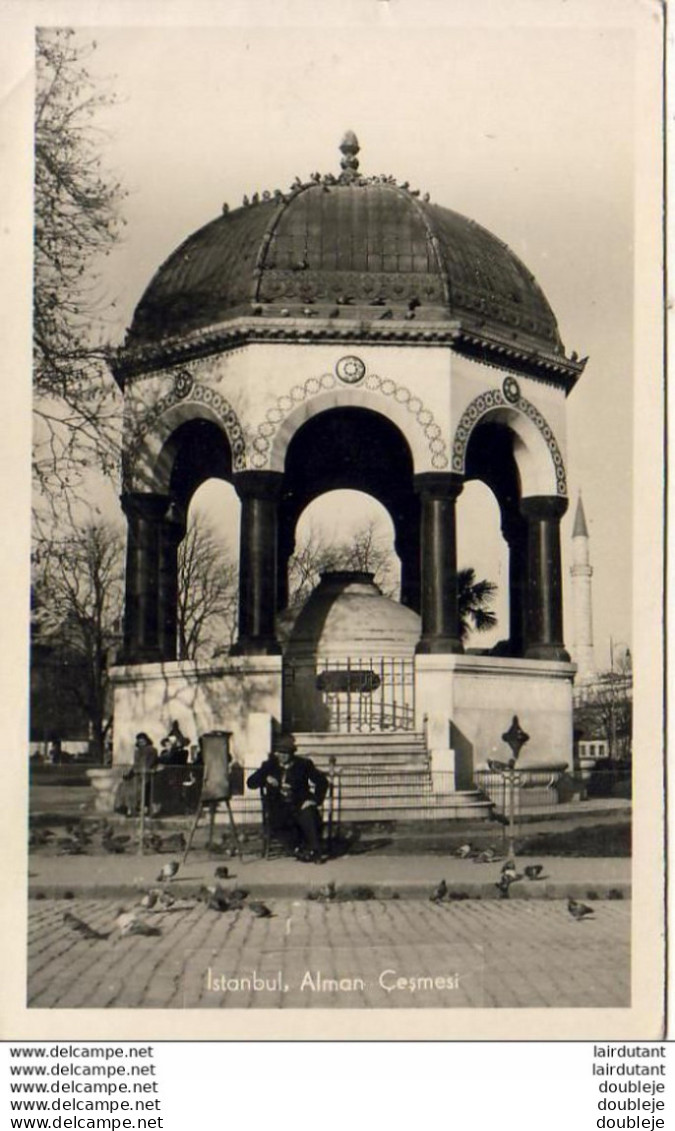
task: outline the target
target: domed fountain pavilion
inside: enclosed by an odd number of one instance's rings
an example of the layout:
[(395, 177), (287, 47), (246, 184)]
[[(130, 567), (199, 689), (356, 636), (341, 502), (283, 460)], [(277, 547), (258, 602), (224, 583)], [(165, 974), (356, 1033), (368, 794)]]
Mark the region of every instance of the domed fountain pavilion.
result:
[[(341, 143), (341, 172), (297, 180), (288, 190), (257, 193), (190, 236), (160, 267), (136, 308), (131, 328), (111, 364), (124, 398), (123, 505), (128, 524), (124, 664), (115, 670), (115, 760), (128, 759), (136, 730), (162, 731), (176, 717), (189, 735), (216, 727), (231, 730), (235, 756), (250, 765), (267, 753), (272, 723), (293, 726), (301, 748), (322, 749), (364, 766), (375, 746), (387, 756), (385, 738), (458, 791), (472, 788), (474, 768), (493, 756), (515, 713), (531, 737), (520, 760), (526, 765), (572, 762), (572, 665), (563, 643), (559, 521), (567, 509), (566, 400), (585, 365), (563, 347), (553, 311), (532, 274), (503, 242), (484, 228), (390, 177), (361, 175), (356, 137), (349, 132)], [(331, 612), (341, 643), (295, 638), (280, 644), (276, 628), (288, 594), (287, 570), (299, 518), (312, 500), (336, 488), (362, 490), (380, 502), (391, 516), (401, 568), (401, 607), (392, 633), (382, 632), (382, 615), (369, 639), (367, 623)], [(212, 476), (232, 483), (241, 501), (238, 637), (230, 655), (207, 666), (176, 660), (177, 554), (193, 492)], [(464, 654), (459, 630), (456, 552), (456, 499), (471, 479), (485, 483), (497, 499), (509, 558), (509, 624), (493, 655)], [(353, 608), (378, 596), (359, 578), (332, 594)], [(351, 702), (336, 718), (341, 697)]]

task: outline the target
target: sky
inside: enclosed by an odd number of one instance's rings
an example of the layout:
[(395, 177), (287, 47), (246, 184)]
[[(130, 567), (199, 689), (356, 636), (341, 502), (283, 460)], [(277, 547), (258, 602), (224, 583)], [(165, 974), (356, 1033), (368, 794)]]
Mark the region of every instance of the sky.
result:
[[(532, 270), (554, 310), (566, 349), (590, 357), (584, 374), (568, 401), (568, 476), (571, 506), (562, 526), (566, 638), (571, 644), (570, 543), (576, 498), (581, 489), (591, 540), (596, 659), (601, 668), (609, 663), (609, 641), (631, 643), (631, 536), (632, 508), (634, 65), (632, 32), (617, 25), (546, 26), (545, 15), (562, 8), (542, 0), (537, 23), (480, 26), (488, 5), (478, 6), (474, 24), (454, 21), (442, 4), (413, 5), (405, 0), (368, 0), (359, 7), (345, 3), (342, 18), (317, 19), (317, 8), (296, 3), (234, 8), (230, 27), (98, 27), (90, 32), (97, 45), (88, 69), (118, 95), (118, 105), (100, 118), (106, 165), (121, 177), (128, 191), (124, 240), (105, 263), (106, 290), (115, 307), (110, 316), (110, 341), (120, 342), (143, 290), (162, 261), (187, 235), (220, 214), (223, 201), (236, 208), (245, 192), (289, 186), (296, 174), (339, 169), (338, 143), (347, 128), (358, 133), (362, 172), (386, 172), (430, 192), (432, 200), (473, 218), (503, 239)], [(493, 503), (472, 486), (459, 505), (459, 560), (499, 583), (506, 567)], [(203, 489), (202, 504), (232, 516), (225, 497)], [(273, 12), (276, 27), (252, 19)], [(321, 507), (314, 504), (313, 521), (321, 524)]]

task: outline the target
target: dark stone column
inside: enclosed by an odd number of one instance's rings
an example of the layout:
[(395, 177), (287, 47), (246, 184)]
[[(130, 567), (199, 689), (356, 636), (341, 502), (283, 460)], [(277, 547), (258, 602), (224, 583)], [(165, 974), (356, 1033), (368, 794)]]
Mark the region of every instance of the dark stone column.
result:
[(495, 654), (522, 657), (524, 653), (524, 614), (527, 583), (528, 541), (528, 524), (518, 511), (512, 508), (502, 512), (502, 533), (509, 550), (509, 638), (498, 645), (494, 650)]
[(450, 473), (425, 473), (415, 476), (414, 485), (421, 498), (421, 536), (420, 540), (422, 636), (416, 650), (421, 653), (455, 653), (463, 651), (459, 622), (456, 547), (456, 500), (463, 487), (463, 479)]
[(399, 504), (393, 514), (390, 510), (395, 526), (395, 549), (400, 561), (400, 603), (420, 614), (421, 590), (420, 563), (420, 513), (419, 499), (414, 495), (411, 501), (404, 509)]
[(413, 543), (409, 541), (397, 548), (401, 564), (401, 583), (400, 600), (402, 604), (420, 614), (421, 606), (420, 550), (419, 539)]
[(125, 585), (124, 658), (126, 663), (158, 662), (161, 658), (159, 623), (159, 586), (160, 532), (162, 520), (167, 510), (169, 499), (161, 494), (128, 493), (122, 496), (122, 505), (128, 522), (127, 555)]
[(164, 662), (177, 659), (178, 562), (178, 547), (185, 535), (186, 526), (185, 513), (176, 503), (172, 501), (160, 525), (159, 538), (158, 605), (158, 641), (160, 657)]
[(525, 595), (525, 654), (527, 658), (570, 661), (563, 642), (562, 583), (560, 540), (560, 520), (567, 508), (567, 499), (559, 496), (537, 496), (521, 500), (521, 511), (528, 524), (527, 547), (527, 583)]
[(275, 615), (277, 610), (278, 500), (283, 480), (282, 473), (247, 471), (235, 476), (233, 482), (242, 503), (240, 537), (239, 594), (239, 638), (231, 650), (233, 655), (251, 655), (280, 654), (280, 648), (275, 636)]

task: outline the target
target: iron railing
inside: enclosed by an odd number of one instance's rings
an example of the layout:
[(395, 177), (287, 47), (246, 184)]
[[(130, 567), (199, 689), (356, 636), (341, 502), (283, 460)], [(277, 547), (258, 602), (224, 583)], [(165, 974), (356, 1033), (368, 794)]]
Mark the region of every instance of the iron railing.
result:
[(349, 657), (342, 659), (318, 656), (316, 686), (321, 695), (328, 718), (327, 729), (332, 732), (363, 733), (414, 730), (414, 663), (411, 658), (380, 656), (376, 657)]

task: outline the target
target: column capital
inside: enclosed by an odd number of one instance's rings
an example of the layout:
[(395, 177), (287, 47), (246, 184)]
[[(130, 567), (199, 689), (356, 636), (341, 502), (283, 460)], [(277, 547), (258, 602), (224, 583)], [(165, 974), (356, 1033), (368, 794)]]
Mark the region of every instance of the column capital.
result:
[(159, 522), (163, 520), (173, 501), (171, 496), (151, 493), (137, 492), (129, 492), (121, 494), (120, 498), (122, 509), (127, 518), (138, 518), (153, 522)]
[(279, 498), (283, 487), (284, 477), (282, 472), (249, 470), (235, 474), (232, 479), (233, 485), (240, 499), (249, 498), (269, 499), (274, 502)]
[(431, 497), (455, 499), (459, 496), (463, 489), (465, 481), (463, 477), (451, 472), (425, 472), (414, 475), (413, 480), (414, 491), (420, 495)]
[(521, 500), (520, 509), (523, 516), (529, 520), (538, 520), (561, 519), (568, 509), (568, 499), (564, 496), (530, 496)]

